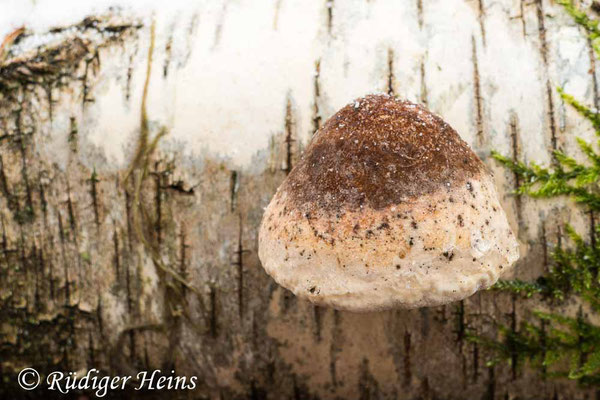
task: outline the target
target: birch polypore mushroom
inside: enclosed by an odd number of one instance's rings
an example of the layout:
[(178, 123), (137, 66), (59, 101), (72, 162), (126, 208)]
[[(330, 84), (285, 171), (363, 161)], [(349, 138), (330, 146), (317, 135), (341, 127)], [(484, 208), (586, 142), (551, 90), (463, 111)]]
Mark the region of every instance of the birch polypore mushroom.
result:
[(259, 232), (259, 256), (264, 268), (277, 282), (297, 295), (318, 304), (356, 311), (369, 311), (395, 307), (409, 308), (438, 305), (462, 299), (491, 284), (519, 258), (518, 245), (498, 200), (491, 175), (478, 157), (449, 125), (423, 107), (385, 95), (369, 95), (346, 106), (329, 119), (313, 138), (301, 159), (282, 184), (266, 209)]

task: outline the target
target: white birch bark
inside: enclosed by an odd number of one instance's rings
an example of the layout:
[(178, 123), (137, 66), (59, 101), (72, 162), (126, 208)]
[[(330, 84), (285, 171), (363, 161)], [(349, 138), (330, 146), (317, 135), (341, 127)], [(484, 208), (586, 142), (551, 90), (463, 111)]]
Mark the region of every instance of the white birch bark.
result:
[[(316, 130), (331, 114), (354, 98), (372, 92), (386, 92), (424, 104), (450, 123), (494, 171), (498, 188), (522, 245), (522, 258), (512, 276), (533, 280), (549, 267), (547, 244), (557, 242), (562, 222), (570, 222), (584, 232), (594, 220), (564, 200), (535, 201), (510, 197), (515, 178), (488, 158), (491, 148), (527, 161), (549, 164), (552, 148), (578, 154), (575, 137), (593, 138), (593, 129), (558, 98), (556, 86), (592, 105), (598, 105), (597, 67), (586, 38), (559, 6), (548, 0), (357, 0), (301, 1), (297, 0), (174, 2), (81, 1), (0, 2), (0, 35), (2, 39), (22, 25), (26, 32), (9, 48), (0, 69), (0, 210), (2, 232), (0, 268), (2, 371), (15, 371), (30, 363), (43, 370), (100, 368), (117, 373), (159, 367), (197, 375), (202, 383), (196, 394), (224, 398), (265, 395), (269, 398), (556, 398), (583, 398), (590, 393), (566, 381), (544, 381), (533, 371), (512, 371), (509, 366), (485, 367), (487, 353), (465, 339), (466, 332), (492, 333), (492, 321), (516, 327), (538, 304), (487, 291), (446, 307), (359, 315), (313, 307), (280, 288), (263, 271), (257, 258), (256, 235), (263, 209)], [(166, 133), (144, 162), (136, 163), (146, 121), (151, 142), (163, 129)], [(149, 176), (140, 182), (140, 203), (136, 202), (135, 178), (146, 168)], [(150, 75), (147, 71), (153, 22), (155, 33)], [(98, 24), (80, 23), (88, 16), (100, 17)], [(145, 83), (147, 119), (142, 115)], [(50, 50), (63, 49), (60, 58)]]

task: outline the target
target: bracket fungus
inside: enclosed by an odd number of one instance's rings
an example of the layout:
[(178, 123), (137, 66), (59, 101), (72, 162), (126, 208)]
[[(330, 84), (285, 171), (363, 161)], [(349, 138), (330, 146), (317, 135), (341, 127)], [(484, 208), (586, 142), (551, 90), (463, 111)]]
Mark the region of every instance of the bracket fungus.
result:
[(439, 305), (463, 299), (493, 284), (519, 257), (518, 243), (499, 203), (491, 174), (480, 159), (447, 123), (421, 106), (385, 95), (368, 95), (349, 104), (333, 115), (315, 135), (300, 160), (281, 185), (265, 211), (259, 233), (259, 256), (264, 268), (280, 285), (317, 304), (355, 311), (372, 311), (390, 308), (410, 308)]

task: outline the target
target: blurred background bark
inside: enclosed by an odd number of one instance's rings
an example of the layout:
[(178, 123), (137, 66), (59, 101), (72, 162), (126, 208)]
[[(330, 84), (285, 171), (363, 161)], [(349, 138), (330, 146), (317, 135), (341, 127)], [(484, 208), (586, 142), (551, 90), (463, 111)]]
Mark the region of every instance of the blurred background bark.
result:
[(67, 1), (7, 4), (0, 31), (5, 39), (0, 52), (0, 368), (4, 396), (23, 397), (14, 377), (22, 367), (33, 366), (41, 372), (101, 370), (112, 375), (155, 369), (199, 376), (200, 387), (194, 392), (154, 392), (159, 398), (231, 398), (588, 399), (599, 395), (565, 380), (548, 380), (530, 370), (486, 365), (488, 354), (466, 339), (466, 333), (493, 334), (496, 323), (515, 329), (543, 305), (509, 295), (486, 291), (454, 305), (416, 310), (355, 314), (312, 306), (278, 286), (264, 273), (257, 256), (257, 231), (263, 210), (280, 183), (295, 164), (311, 136), (333, 112), (356, 97), (372, 92), (385, 92), (427, 105), (452, 125), (493, 170), (503, 203), (522, 244), (522, 258), (512, 276), (533, 280), (548, 268), (550, 248), (561, 239), (563, 221), (584, 230), (594, 229), (595, 217), (560, 201), (535, 201), (509, 196), (516, 179), (488, 157), (491, 148), (516, 158), (548, 164), (553, 148), (580, 155), (574, 135), (592, 139), (594, 129), (563, 104), (555, 91), (556, 85), (598, 107), (597, 68), (589, 42), (559, 6), (548, 0), (420, 0), (247, 1), (130, 4), (124, 0), (118, 8)]

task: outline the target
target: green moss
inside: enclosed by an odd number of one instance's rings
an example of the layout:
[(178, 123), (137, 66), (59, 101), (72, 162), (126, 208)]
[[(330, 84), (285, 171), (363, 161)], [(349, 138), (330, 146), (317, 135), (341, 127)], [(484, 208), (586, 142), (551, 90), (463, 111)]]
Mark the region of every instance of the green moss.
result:
[[(548, 377), (565, 377), (589, 384), (600, 384), (600, 327), (585, 318), (581, 306), (576, 315), (555, 313), (533, 312), (538, 321), (525, 321), (518, 327), (498, 326), (499, 339), (469, 333), (469, 339), (493, 350), (494, 357), (487, 362), (491, 365), (504, 361), (515, 367), (527, 361)], [(569, 247), (556, 247), (552, 253), (552, 266), (549, 272), (531, 283), (518, 280), (500, 281), (494, 286), (494, 290), (507, 291), (527, 297), (538, 297), (553, 304), (559, 304), (572, 297), (578, 299), (580, 304), (587, 306), (596, 317), (600, 310), (600, 227), (597, 227), (590, 240), (586, 241), (568, 224), (565, 229), (569, 240)], [(585, 162), (580, 162), (560, 151), (554, 151), (555, 165), (551, 168), (543, 167), (534, 163), (526, 163), (492, 152), (493, 157), (520, 178), (515, 194), (541, 198), (567, 196), (594, 213), (600, 211), (600, 152), (595, 145), (577, 137), (578, 146), (586, 156)], [(571, 0), (559, 0), (566, 10), (587, 32), (598, 57), (600, 53), (598, 22), (577, 8)], [(563, 100), (572, 107), (595, 128), (597, 134), (600, 138), (600, 113), (581, 103), (559, 88), (558, 92)]]

